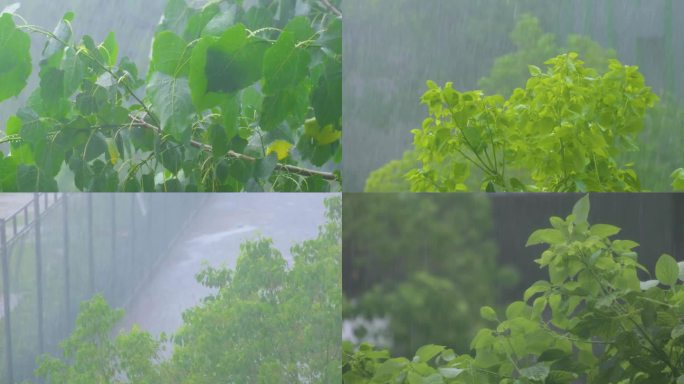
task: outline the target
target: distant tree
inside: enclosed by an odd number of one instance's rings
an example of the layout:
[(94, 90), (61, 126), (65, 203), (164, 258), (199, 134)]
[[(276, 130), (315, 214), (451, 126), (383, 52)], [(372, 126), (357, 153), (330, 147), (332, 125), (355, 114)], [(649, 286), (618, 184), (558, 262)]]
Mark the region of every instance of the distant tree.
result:
[[(35, 374), (53, 383), (67, 384), (104, 383), (158, 384), (191, 383), (201, 384), (230, 383), (289, 383), (340, 382), (341, 338), (341, 197), (327, 199), (327, 223), (322, 226), (317, 237), (293, 246), (291, 250), (294, 260), (290, 266), (268, 238), (244, 242), (235, 269), (208, 267), (196, 276), (198, 281), (218, 292), (203, 299), (202, 303), (183, 314), (184, 325), (170, 339), (164, 335), (158, 340), (136, 327), (111, 339), (112, 328), (123, 315), (123, 311), (111, 309), (100, 295), (82, 304), (75, 331), (62, 345), (64, 358), (44, 357)], [(172, 355), (168, 360), (161, 357), (166, 340), (172, 340)]]

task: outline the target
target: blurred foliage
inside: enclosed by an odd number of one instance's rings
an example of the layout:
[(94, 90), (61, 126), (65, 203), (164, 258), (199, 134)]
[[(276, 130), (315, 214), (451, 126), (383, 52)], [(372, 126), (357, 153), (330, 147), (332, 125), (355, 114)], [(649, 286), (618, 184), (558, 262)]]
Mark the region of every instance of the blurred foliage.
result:
[(404, 153), (402, 159), (392, 161), (371, 173), (366, 181), (364, 192), (405, 192), (410, 190), (410, 183), (406, 180), (405, 175), (410, 171), (420, 166), (420, 162), (417, 159), (414, 151), (409, 150)]
[(99, 296), (83, 304), (73, 333), (62, 345), (64, 357), (44, 357), (36, 374), (52, 383), (68, 384), (97, 383), (173, 384), (178, 383), (213, 384), (217, 382), (252, 383), (287, 383), (340, 382), (341, 324), (340, 313), (342, 309), (340, 261), (341, 251), (341, 197), (326, 199), (327, 223), (320, 228), (317, 238), (292, 246), (293, 264), (289, 265), (269, 239), (262, 238), (242, 243), (239, 257), (235, 269), (208, 267), (197, 275), (198, 282), (217, 291), (203, 299), (202, 303), (184, 312), (182, 326), (170, 339), (174, 342), (171, 359), (161, 358), (166, 339), (164, 335), (158, 340), (136, 327), (111, 339), (112, 328), (123, 315), (122, 311), (113, 309)]
[[(540, 229), (530, 235), (526, 245), (545, 244), (549, 246), (535, 262), (549, 272), (548, 280), (537, 281), (526, 290), (522, 300), (512, 302), (503, 312), (488, 306), (480, 307), (479, 315), (492, 326), (481, 328), (471, 342), (472, 354), (459, 354), (444, 346), (427, 344), (417, 349), (412, 360), (405, 357), (392, 358), (389, 352), (365, 343), (358, 348), (344, 342), (343, 367), (343, 381), (349, 384), (381, 383), (462, 384), (472, 383), (493, 384), (567, 384), (580, 382), (592, 384), (649, 383), (680, 383), (684, 381), (684, 273), (684, 264), (665, 254), (659, 258), (653, 275), (639, 263), (633, 249), (639, 244), (630, 240), (612, 240), (621, 228), (605, 224), (590, 225), (587, 220), (590, 208), (589, 197), (585, 196), (576, 203), (571, 214), (566, 219), (550, 217), (551, 228)], [(649, 276), (648, 280), (639, 280), (638, 270)]]
[(598, 73), (605, 73), (608, 68), (608, 60), (617, 58), (613, 49), (605, 49), (589, 37), (572, 34), (568, 36), (564, 47), (559, 47), (556, 42), (556, 36), (551, 33), (545, 33), (541, 28), (539, 21), (536, 17), (527, 14), (522, 16), (511, 33), (510, 38), (517, 51), (496, 58), (488, 76), (481, 78), (478, 83), (485, 92), (491, 94), (498, 94), (509, 97), (515, 88), (523, 87), (529, 76), (528, 65), (540, 66), (550, 57), (565, 53), (574, 52), (578, 53), (588, 67), (595, 68)]
[(480, 320), (471, 311), (482, 303), (495, 301), (499, 290), (515, 284), (516, 275), (512, 270), (496, 265), (496, 244), (490, 240), (492, 227), (488, 202), (485, 196), (469, 195), (459, 199), (452, 199), (447, 196), (427, 196), (411, 194), (352, 194), (344, 196), (344, 231), (343, 235), (344, 289), (347, 299), (344, 314), (345, 319), (364, 318), (389, 318), (388, 329), (373, 330), (360, 325), (354, 332), (361, 341), (378, 338), (372, 332), (384, 333), (392, 342), (391, 349), (398, 353), (407, 352), (439, 335), (439, 339), (457, 350), (465, 350), (467, 341)]
[[(632, 162), (636, 171), (645, 190), (661, 192), (670, 190), (671, 174), (673, 169), (684, 166), (684, 120), (684, 102), (672, 95), (665, 94), (655, 106), (646, 113), (644, 129), (638, 137), (639, 152), (626, 153), (618, 158), (624, 162)], [(678, 190), (675, 186), (672, 190)]]

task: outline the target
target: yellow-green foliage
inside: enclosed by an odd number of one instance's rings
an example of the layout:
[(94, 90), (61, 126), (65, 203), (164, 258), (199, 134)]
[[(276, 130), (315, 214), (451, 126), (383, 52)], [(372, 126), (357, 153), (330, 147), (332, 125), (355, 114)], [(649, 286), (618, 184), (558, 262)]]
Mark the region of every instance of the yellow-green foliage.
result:
[(410, 150), (404, 153), (402, 159), (398, 160), (393, 160), (370, 174), (366, 182), (365, 188), (365, 192), (406, 192), (410, 190), (410, 184), (405, 177), (406, 173), (420, 165), (414, 152)]
[(573, 191), (639, 191), (640, 184), (634, 171), (616, 160), (618, 154), (637, 148), (635, 138), (643, 128), (644, 114), (659, 99), (646, 84), (637, 67), (624, 65), (616, 60), (610, 60), (609, 69), (604, 75), (585, 65), (572, 51), (546, 61), (547, 71), (531, 65), (528, 69), (531, 75), (524, 88), (517, 88), (507, 101), (501, 95), (486, 96), (480, 91), (458, 92), (448, 83), (442, 88), (428, 81), (429, 90), (422, 96), (422, 102), (428, 106), (429, 116), (423, 123), (422, 128), (413, 130), (415, 150), (422, 167), (408, 172), (412, 191), (450, 191), (465, 190), (471, 166), (479, 168), (483, 173), (481, 184), (484, 190)]

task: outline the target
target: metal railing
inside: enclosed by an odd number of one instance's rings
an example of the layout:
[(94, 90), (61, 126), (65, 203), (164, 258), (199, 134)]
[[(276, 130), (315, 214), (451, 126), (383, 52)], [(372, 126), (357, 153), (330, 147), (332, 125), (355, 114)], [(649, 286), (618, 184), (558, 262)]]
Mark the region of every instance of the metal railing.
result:
[(11, 383), (32, 378), (37, 357), (45, 353), (59, 354), (59, 342), (71, 333), (80, 303), (100, 292), (112, 306), (122, 306), (128, 302), (156, 265), (168, 252), (174, 239), (183, 231), (184, 225), (205, 199), (197, 194), (192, 200), (182, 194), (113, 194), (34, 194), (33, 199), (7, 218), (0, 218), (0, 258), (3, 304), (0, 309), (0, 336), (4, 339), (0, 346), (0, 383)]

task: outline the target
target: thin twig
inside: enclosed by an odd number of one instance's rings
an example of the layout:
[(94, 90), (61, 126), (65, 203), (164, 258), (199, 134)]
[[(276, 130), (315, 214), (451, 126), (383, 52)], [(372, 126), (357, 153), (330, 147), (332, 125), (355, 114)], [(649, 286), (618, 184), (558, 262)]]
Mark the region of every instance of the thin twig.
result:
[(330, 11), (339, 17), (341, 17), (343, 16), (341, 11), (334, 6), (329, 0), (320, 0), (321, 3)]
[[(275, 169), (281, 171), (297, 174), (303, 176), (318, 176), (326, 180), (333, 181), (338, 181), (338, 177), (333, 173), (311, 170), (306, 168), (290, 165), (277, 163)], [(160, 128), (153, 125), (136, 116), (129, 115), (135, 124), (152, 130), (158, 134), (162, 133)], [(257, 161), (256, 158), (230, 150), (226, 154), (227, 157), (253, 162)], [(193, 140), (191, 140), (189, 145), (202, 150), (213, 151), (213, 146)]]

